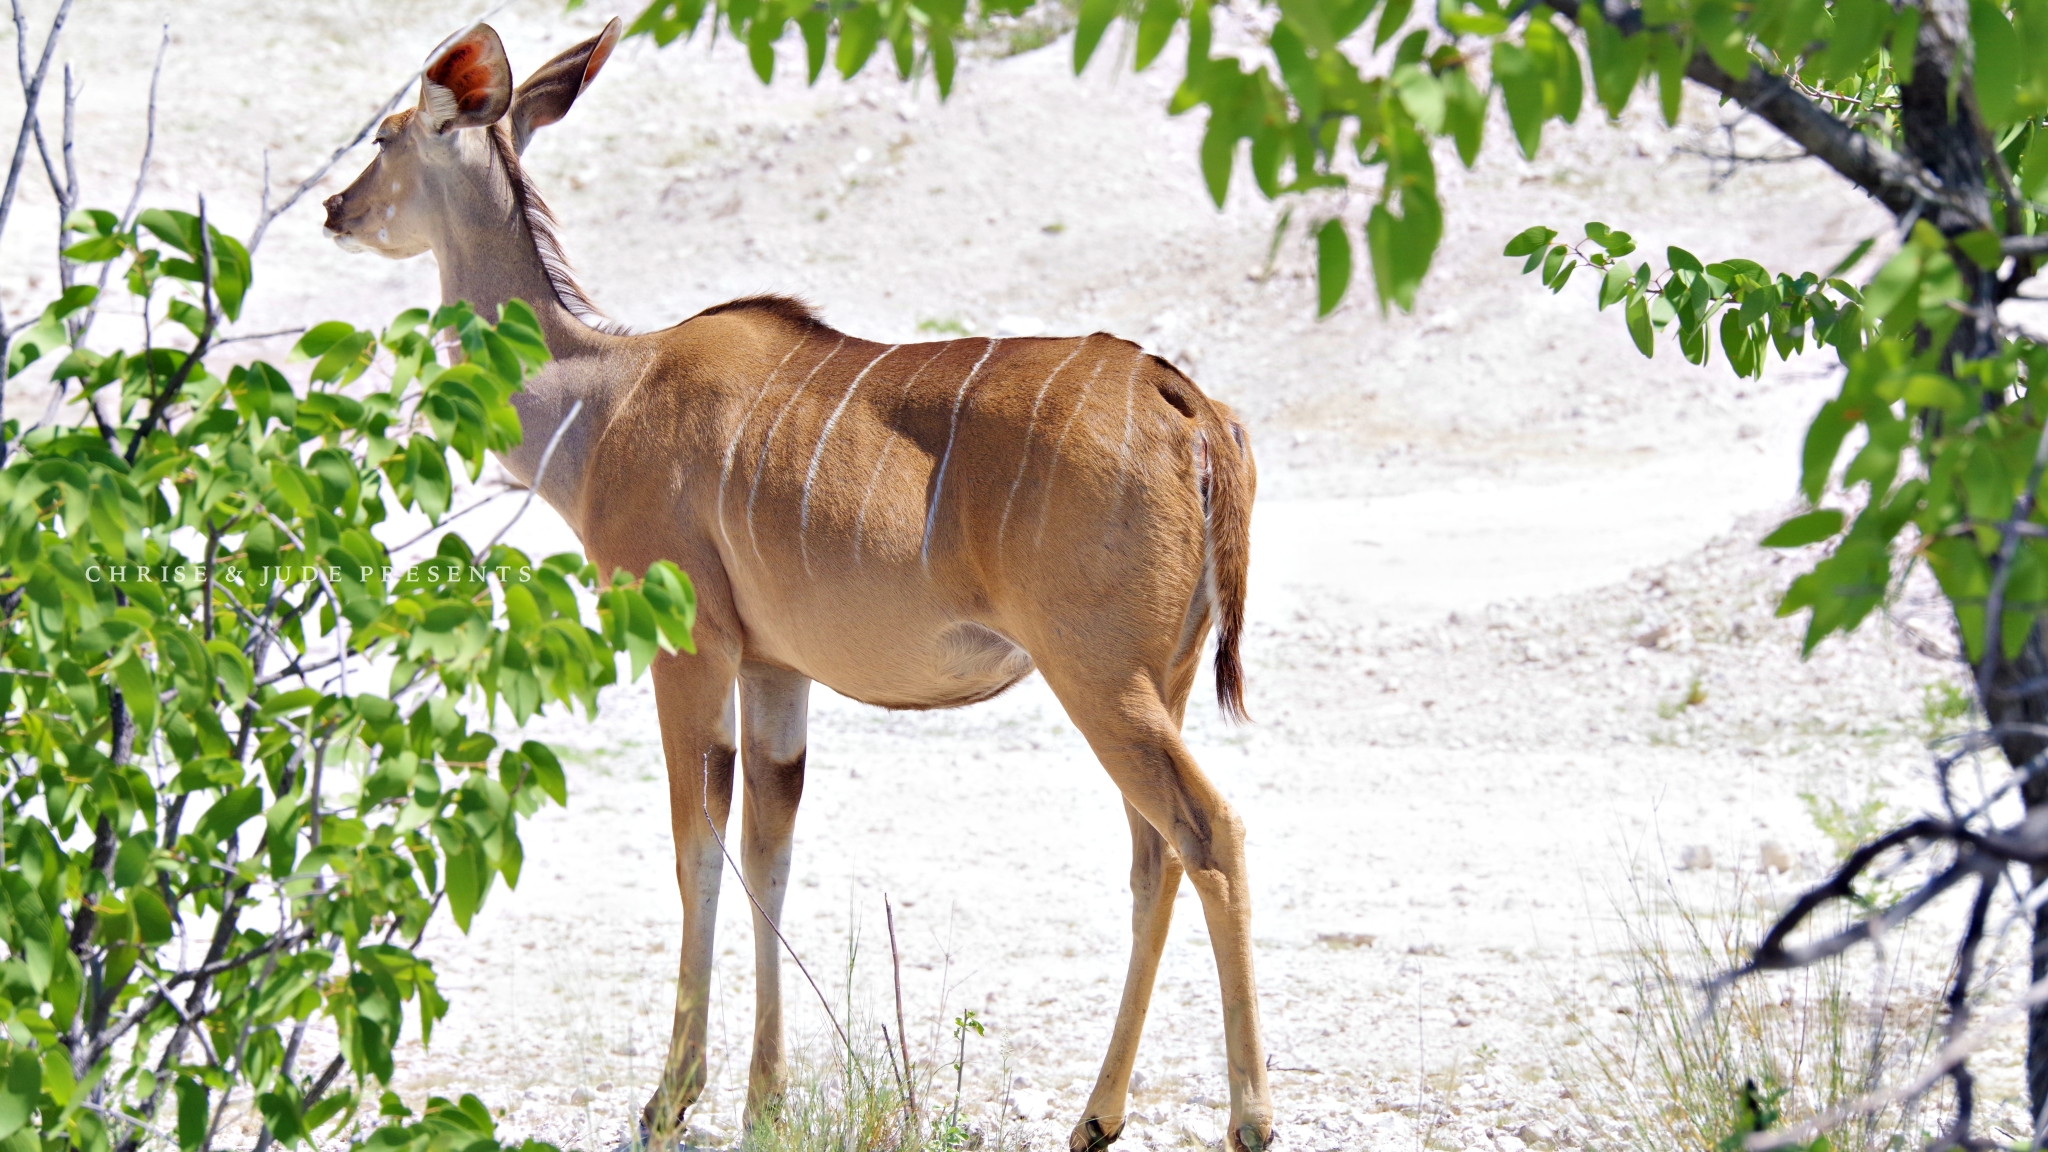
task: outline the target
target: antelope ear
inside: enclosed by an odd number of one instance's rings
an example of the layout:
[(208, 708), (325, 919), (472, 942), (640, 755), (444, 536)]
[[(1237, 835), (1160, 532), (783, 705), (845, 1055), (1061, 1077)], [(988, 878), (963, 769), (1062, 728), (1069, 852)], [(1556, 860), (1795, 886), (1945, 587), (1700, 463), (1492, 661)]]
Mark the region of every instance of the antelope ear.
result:
[(504, 116), (512, 101), (511, 71), (499, 36), (489, 25), (479, 24), (446, 40), (430, 56), (422, 72), (420, 115), (435, 132), (491, 125)]
[(597, 36), (565, 51), (535, 71), (518, 89), (513, 97), (510, 111), (512, 138), (516, 151), (522, 152), (536, 130), (560, 120), (607, 61), (621, 34), (621, 21), (614, 16)]

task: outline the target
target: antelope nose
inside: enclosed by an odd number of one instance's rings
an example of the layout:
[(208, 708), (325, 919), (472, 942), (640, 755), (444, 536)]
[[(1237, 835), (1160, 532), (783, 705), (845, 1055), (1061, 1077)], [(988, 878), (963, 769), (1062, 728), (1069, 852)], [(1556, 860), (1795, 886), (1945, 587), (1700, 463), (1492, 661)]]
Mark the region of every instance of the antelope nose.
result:
[(326, 217), (324, 225), (325, 230), (333, 232), (341, 231), (341, 214), (344, 203), (344, 195), (338, 193), (326, 199), (323, 203), (326, 210)]

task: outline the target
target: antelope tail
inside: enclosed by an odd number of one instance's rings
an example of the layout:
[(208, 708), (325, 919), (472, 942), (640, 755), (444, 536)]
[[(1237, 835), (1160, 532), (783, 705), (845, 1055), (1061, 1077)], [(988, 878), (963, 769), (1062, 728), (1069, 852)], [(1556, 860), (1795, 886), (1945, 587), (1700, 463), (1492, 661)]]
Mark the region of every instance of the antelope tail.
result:
[(1256, 485), (1256, 469), (1243, 425), (1223, 405), (1212, 401), (1206, 422), (1212, 464), (1207, 504), (1210, 589), (1217, 636), (1214, 672), (1219, 707), (1229, 719), (1240, 723), (1249, 720), (1243, 701), (1243, 670), (1239, 650), (1243, 629), (1249, 555), (1249, 525)]

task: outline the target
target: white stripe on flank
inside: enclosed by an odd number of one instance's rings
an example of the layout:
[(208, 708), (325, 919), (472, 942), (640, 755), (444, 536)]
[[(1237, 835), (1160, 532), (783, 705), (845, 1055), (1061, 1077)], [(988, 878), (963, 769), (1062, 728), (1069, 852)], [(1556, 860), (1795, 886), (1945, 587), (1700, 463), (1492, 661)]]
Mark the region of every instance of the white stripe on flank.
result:
[(746, 411), (724, 453), (716, 502), (720, 527), (728, 558), (731, 554), (731, 543), (727, 532), (724, 499), (730, 472), (741, 436), (755, 411), (765, 398), (782, 368), (809, 339), (808, 334), (798, 339), (767, 377), (760, 392)]
[(855, 376), (824, 424), (817, 444), (808, 465), (801, 496), (799, 534), (800, 554), (807, 577), (811, 574), (807, 549), (808, 504), (812, 486), (830, 434), (861, 382), (874, 366), (898, 349), (902, 345), (891, 345), (872, 360)]
[(1112, 506), (1112, 515), (1120, 507), (1128, 480), (1130, 457), (1130, 444), (1134, 430), (1135, 416), (1134, 407), (1135, 383), (1139, 368), (1143, 365), (1145, 357), (1142, 351), (1134, 360), (1132, 368), (1127, 378), (1126, 405), (1126, 418), (1124, 426), (1122, 443), (1119, 449), (1119, 466), (1116, 496)]
[(754, 510), (760, 481), (773, 440), (780, 425), (804, 390), (822, 367), (832, 359), (849, 338), (842, 334), (834, 348), (811, 369), (781, 408), (766, 435), (751, 483), (747, 506), (747, 520), (750, 542), (757, 559), (762, 559), (754, 522)]
[[(861, 556), (865, 514), (882, 471), (897, 438), (893, 430), (884, 441), (883, 446), (864, 492), (856, 516), (852, 556), (854, 563), (858, 566)], [(911, 387), (924, 371), (951, 347), (951, 342), (942, 342), (935, 353), (905, 380), (899, 391), (897, 402), (898, 413)], [(896, 413), (892, 413), (892, 422)]]
[(1105, 361), (1098, 358), (1094, 370), (1086, 381), (1073, 409), (1055, 441), (1045, 483), (1046, 499), (1042, 506), (1040, 525), (1034, 539), (1034, 547), (1041, 547), (1046, 524), (1051, 510), (1051, 491), (1059, 463), (1064, 441), (1074, 421), (1078, 417), (1093, 386), (1101, 374)]
[(999, 522), (997, 550), (999, 556), (1016, 495), (1028, 462), (1032, 438), (1043, 401), (1052, 384), (1057, 377), (1085, 347), (1089, 338), (1083, 337), (1072, 351), (1052, 372), (1037, 392), (1026, 432), (1018, 466), (1006, 498), (1006, 502)]
[(930, 545), (946, 472), (957, 431), (958, 418), (967, 393), (973, 381), (999, 342), (999, 338), (986, 338), (988, 343), (982, 355), (974, 364), (960, 386), (952, 406), (948, 436), (937, 475), (934, 482), (933, 492), (925, 523), (921, 547), (921, 562), (928, 571)]

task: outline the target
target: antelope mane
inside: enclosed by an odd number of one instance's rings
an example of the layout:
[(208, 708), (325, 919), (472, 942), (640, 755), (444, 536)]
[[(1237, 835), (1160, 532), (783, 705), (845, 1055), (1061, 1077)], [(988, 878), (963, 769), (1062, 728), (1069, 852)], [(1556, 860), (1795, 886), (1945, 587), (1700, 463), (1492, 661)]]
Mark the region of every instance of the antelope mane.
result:
[(576, 318), (593, 329), (613, 335), (630, 335), (630, 328), (605, 316), (590, 299), (577, 280), (557, 234), (557, 221), (524, 170), (505, 125), (501, 122), (486, 129), (494, 153), (503, 166), (510, 187), (515, 209), (524, 220), (542, 266), (559, 303)]

